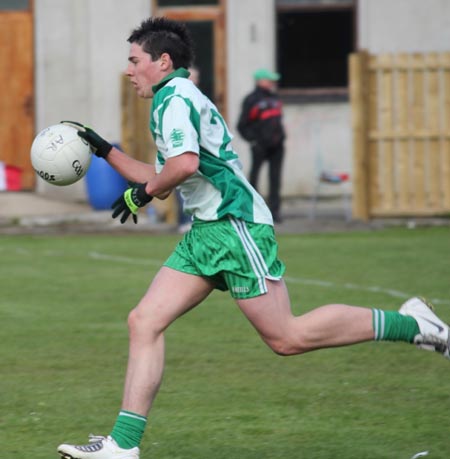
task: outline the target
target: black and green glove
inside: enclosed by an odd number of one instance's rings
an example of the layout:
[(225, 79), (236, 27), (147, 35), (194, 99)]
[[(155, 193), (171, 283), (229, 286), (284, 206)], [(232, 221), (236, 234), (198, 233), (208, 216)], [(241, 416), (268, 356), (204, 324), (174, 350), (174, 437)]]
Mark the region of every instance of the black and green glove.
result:
[(125, 191), (112, 205), (113, 212), (111, 218), (115, 218), (122, 214), (120, 221), (123, 225), (128, 218), (132, 213), (132, 217), (135, 224), (137, 223), (137, 213), (139, 208), (143, 207), (151, 201), (154, 198), (145, 191), (146, 183), (142, 184), (132, 183), (130, 188)]
[(77, 129), (79, 136), (84, 139), (90, 144), (92, 152), (97, 156), (105, 159), (113, 147), (112, 145), (90, 128), (79, 123), (74, 121), (62, 121), (59, 123), (70, 126)]

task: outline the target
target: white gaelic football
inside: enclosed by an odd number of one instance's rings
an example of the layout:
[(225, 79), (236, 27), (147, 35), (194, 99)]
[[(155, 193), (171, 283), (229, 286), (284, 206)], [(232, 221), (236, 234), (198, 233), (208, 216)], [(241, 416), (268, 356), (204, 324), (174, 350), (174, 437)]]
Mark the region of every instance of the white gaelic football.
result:
[(82, 178), (86, 173), (89, 167), (92, 156), (89, 144), (83, 139), (79, 137), (75, 128), (62, 124), (56, 124), (41, 131), (34, 140), (31, 149), (31, 162), (34, 169), (39, 176), (44, 180), (53, 185), (63, 186), (73, 184)]

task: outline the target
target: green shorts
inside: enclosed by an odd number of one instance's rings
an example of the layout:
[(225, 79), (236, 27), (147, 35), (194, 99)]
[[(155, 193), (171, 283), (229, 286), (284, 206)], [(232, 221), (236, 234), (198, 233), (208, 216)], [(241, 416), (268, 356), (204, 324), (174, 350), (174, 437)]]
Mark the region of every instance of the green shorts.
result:
[(186, 233), (164, 265), (173, 269), (183, 272), (204, 277), (212, 281), (219, 290), (229, 290), (234, 298), (250, 298), (267, 293), (266, 279), (279, 280), (285, 272), (285, 266), (277, 257), (278, 246), (275, 237), (273, 227), (269, 225), (250, 223), (230, 217), (213, 222), (195, 221), (190, 231)]

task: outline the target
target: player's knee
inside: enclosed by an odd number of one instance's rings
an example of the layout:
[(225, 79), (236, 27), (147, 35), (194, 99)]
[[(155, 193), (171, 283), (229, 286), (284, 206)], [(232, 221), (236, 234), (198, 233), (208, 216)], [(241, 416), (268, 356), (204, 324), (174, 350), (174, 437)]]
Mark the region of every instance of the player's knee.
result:
[(142, 313), (142, 312), (137, 306), (129, 313), (128, 318), (128, 327), (130, 336), (138, 335), (142, 333), (149, 335), (158, 334), (158, 326), (155, 320)]
[(266, 342), (273, 352), (280, 356), (289, 356), (301, 354), (307, 351), (303, 346), (300, 340), (292, 340), (284, 337), (276, 339), (266, 340)]
[(139, 317), (139, 313), (136, 308), (129, 313), (127, 323), (128, 323), (128, 327), (130, 334), (132, 334), (137, 331), (140, 323)]

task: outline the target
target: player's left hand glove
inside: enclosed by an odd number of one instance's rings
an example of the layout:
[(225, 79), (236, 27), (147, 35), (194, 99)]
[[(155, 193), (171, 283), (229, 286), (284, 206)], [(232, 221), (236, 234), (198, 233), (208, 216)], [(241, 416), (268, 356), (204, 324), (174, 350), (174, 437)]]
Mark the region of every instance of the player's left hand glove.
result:
[(62, 121), (59, 123), (70, 126), (78, 130), (78, 135), (89, 143), (91, 147), (93, 153), (97, 156), (105, 159), (113, 147), (111, 144), (104, 139), (92, 129), (78, 122), (72, 121)]
[(112, 205), (113, 212), (111, 218), (115, 218), (121, 215), (120, 221), (123, 225), (128, 218), (132, 213), (132, 217), (135, 224), (137, 223), (137, 213), (139, 208), (143, 207), (151, 201), (154, 198), (145, 191), (146, 183), (142, 184), (132, 183), (130, 188), (125, 191)]

